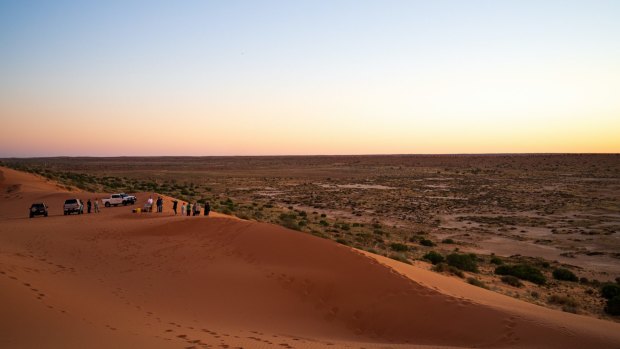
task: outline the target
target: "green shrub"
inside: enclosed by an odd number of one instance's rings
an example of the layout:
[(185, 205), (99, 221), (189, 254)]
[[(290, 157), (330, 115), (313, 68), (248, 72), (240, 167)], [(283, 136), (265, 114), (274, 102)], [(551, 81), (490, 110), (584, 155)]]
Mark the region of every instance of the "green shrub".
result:
[(553, 277), (558, 280), (577, 282), (578, 280), (577, 276), (571, 271), (567, 269), (563, 268), (558, 268), (553, 271)]
[(516, 277), (520, 279), (530, 281), (536, 284), (542, 285), (546, 283), (546, 279), (540, 270), (532, 266), (525, 264), (518, 264), (516, 265), (504, 265), (498, 266), (495, 270), (495, 274), (502, 275), (511, 275)]
[(479, 287), (487, 289), (488, 288), (485, 283), (481, 281), (478, 279), (471, 277), (470, 276), (467, 280), (468, 283), (473, 285)]
[(435, 243), (432, 241), (428, 239), (421, 239), (420, 242), (421, 245), (430, 247), (435, 246)]
[(348, 241), (344, 239), (340, 238), (336, 240), (337, 243), (345, 245), (349, 245)]
[(453, 253), (449, 255), (446, 258), (448, 265), (452, 266), (464, 271), (474, 272), (478, 272), (477, 263), (477, 259), (475, 255), (471, 254), (461, 254)]
[(430, 251), (423, 256), (423, 259), (425, 259), (429, 261), (434, 265), (444, 262), (445, 258), (440, 254), (439, 253), (434, 251)]
[(493, 256), (490, 261), (490, 263), (497, 265), (501, 265), (503, 264), (503, 260), (495, 256)]
[(607, 283), (602, 286), (601, 291), (601, 296), (609, 300), (617, 296), (620, 296), (620, 285), (611, 283)]
[(404, 244), (400, 243), (392, 243), (390, 246), (393, 251), (402, 252), (403, 252), (408, 250), (408, 246)]
[(449, 238), (445, 239), (444, 238), (441, 242), (445, 244), (453, 244), (456, 242), (453, 239)]
[(607, 304), (604, 311), (611, 315), (616, 316), (620, 315), (620, 296), (615, 296), (607, 301)]
[(448, 265), (445, 263), (440, 263), (434, 266), (433, 266), (432, 270), (438, 272), (448, 272), (461, 278), (465, 277), (464, 276), (463, 272), (455, 267)]
[(516, 277), (511, 275), (504, 275), (506, 276), (502, 276), (501, 279), (502, 282), (515, 287), (522, 287), (523, 285), (520, 280)]
[(548, 299), (548, 303), (553, 304), (566, 306), (570, 307), (577, 308), (578, 305), (576, 301), (572, 298), (558, 295), (551, 295)]
[(410, 262), (404, 255), (400, 254), (391, 254), (390, 253), (389, 258), (408, 264), (412, 264)]

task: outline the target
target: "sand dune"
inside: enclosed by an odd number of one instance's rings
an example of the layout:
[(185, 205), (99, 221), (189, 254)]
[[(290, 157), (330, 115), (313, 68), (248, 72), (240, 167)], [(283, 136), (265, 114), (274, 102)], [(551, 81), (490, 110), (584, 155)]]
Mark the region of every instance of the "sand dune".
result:
[[(494, 293), (426, 270), (355, 250), (324, 239), (272, 225), (241, 220), (218, 214), (208, 217), (175, 217), (170, 213), (169, 200), (164, 214), (132, 214), (129, 207), (102, 208), (102, 213), (77, 216), (62, 216), (62, 203), (66, 197), (95, 198), (104, 194), (71, 193), (39, 177), (2, 168), (0, 189), (0, 348), (313, 348), (332, 347), (365, 348), (445, 347), (526, 348), (620, 348), (620, 324), (547, 309)], [(33, 201), (44, 201), (51, 207), (50, 217), (28, 219), (26, 210)], [(139, 193), (140, 206), (149, 193)]]

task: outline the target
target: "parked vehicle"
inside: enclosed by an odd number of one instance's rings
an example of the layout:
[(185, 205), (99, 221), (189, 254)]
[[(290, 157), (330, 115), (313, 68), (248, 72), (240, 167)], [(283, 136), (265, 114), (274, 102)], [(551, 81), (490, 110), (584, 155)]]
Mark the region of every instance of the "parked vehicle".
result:
[(135, 196), (126, 194), (124, 193), (120, 193), (120, 194), (126, 202), (127, 204), (131, 204), (132, 205), (136, 203), (137, 202), (137, 198)]
[(83, 204), (80, 199), (75, 198), (73, 199), (67, 199), (65, 202), (63, 207), (64, 215), (67, 215), (72, 213), (83, 214), (84, 205)]
[(109, 197), (111, 198), (106, 198), (102, 199), (102, 201), (105, 207), (108, 207), (122, 205), (134, 204), (137, 200), (135, 196), (128, 195), (124, 193), (119, 193), (121, 194), (113, 194)]
[(33, 203), (30, 208), (29, 211), (29, 217), (32, 218), (38, 215), (42, 215), (46, 217), (48, 216), (48, 206), (43, 203)]

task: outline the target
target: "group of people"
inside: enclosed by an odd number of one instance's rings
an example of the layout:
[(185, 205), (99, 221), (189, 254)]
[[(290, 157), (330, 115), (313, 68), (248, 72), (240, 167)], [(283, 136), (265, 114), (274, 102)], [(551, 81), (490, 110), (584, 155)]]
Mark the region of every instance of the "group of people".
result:
[(94, 206), (94, 213), (98, 213), (100, 212), (99, 207), (99, 199), (95, 199), (94, 202), (95, 203), (91, 202), (91, 198), (90, 200), (89, 198), (86, 204), (87, 208), (87, 213), (91, 214), (90, 213)]
[[(191, 203), (187, 203), (183, 202), (181, 206), (180, 214), (190, 216), (199, 216), (203, 211), (205, 216), (209, 216), (210, 210), (210, 204), (206, 201), (204, 205), (204, 211), (201, 207), (200, 203), (196, 202), (192, 205)], [(156, 201), (157, 210), (158, 214), (163, 212), (163, 199), (160, 195)], [(175, 215), (179, 214), (178, 209), (178, 201), (173, 199), (172, 204), (172, 208)], [(152, 211), (153, 200), (150, 196), (145, 207), (151, 209), (148, 211)]]
[[(202, 210), (200, 204), (201, 203), (196, 202), (192, 205), (191, 203), (187, 203), (183, 202), (181, 206), (180, 214), (190, 216), (199, 216)], [(208, 202), (205, 202), (204, 209), (204, 216), (209, 216), (210, 210), (210, 206)], [(177, 200), (173, 200), (173, 210), (175, 214), (177, 214), (178, 202)]]

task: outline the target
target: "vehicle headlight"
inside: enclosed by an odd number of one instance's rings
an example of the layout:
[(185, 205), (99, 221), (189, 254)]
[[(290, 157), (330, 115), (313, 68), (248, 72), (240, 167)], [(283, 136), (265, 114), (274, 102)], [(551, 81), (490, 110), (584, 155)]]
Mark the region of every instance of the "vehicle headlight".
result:
[(33, 212), (36, 212), (36, 208), (31, 208), (32, 213)]

